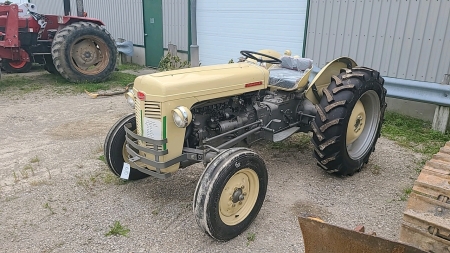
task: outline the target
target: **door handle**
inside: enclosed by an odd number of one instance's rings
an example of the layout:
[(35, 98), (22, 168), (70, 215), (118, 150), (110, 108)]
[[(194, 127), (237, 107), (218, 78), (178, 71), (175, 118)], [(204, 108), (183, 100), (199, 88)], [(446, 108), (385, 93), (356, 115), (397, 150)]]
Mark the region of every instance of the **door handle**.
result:
[(147, 32), (146, 34), (145, 32), (144, 36), (148, 36)]

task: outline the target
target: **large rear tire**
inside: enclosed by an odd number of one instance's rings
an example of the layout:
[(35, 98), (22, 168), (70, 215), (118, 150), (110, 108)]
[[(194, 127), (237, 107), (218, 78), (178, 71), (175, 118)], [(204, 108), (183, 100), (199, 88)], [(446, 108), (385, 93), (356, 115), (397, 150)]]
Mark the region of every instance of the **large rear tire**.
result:
[(194, 194), (193, 209), (196, 220), (200, 228), (206, 233), (213, 238), (220, 241), (227, 241), (237, 236), (247, 229), (259, 213), (266, 195), (268, 178), (266, 166), (262, 158), (257, 154), (249, 149), (243, 148), (231, 148), (221, 153), (210, 162), (205, 170), (198, 183)]
[(59, 75), (59, 73), (55, 66), (53, 62), (52, 56), (50, 55), (44, 55), (45, 64), (44, 65), (44, 69), (48, 72), (52, 74), (56, 74)]
[(368, 68), (360, 67), (356, 67), (352, 69), (342, 69), (338, 76), (333, 76), (330, 84), (327, 88), (323, 90), (324, 95), (321, 99), (320, 104), (316, 105), (317, 113), (315, 119), (311, 124), (313, 131), (312, 143), (315, 147), (314, 152), (314, 157), (318, 160), (318, 165), (328, 172), (343, 175), (352, 175), (363, 167), (368, 161), (371, 154), (375, 150), (375, 145), (379, 137), (384, 116), (386, 105), (385, 101), (386, 91), (383, 86), (384, 80), (377, 71)]
[(105, 28), (93, 23), (87, 22), (76, 22), (60, 30), (56, 35), (52, 43), (52, 55), (54, 64), (59, 73), (65, 78), (72, 82), (101, 82), (108, 78), (115, 68), (117, 57), (117, 49), (114, 41), (110, 34)]
[[(108, 133), (105, 139), (104, 146), (104, 156), (108, 166), (112, 172), (116, 175), (120, 177), (123, 168), (124, 162), (129, 163), (128, 156), (125, 147), (125, 134), (124, 126), (129, 123), (133, 124), (130, 130), (136, 130), (136, 121), (135, 114), (130, 114), (125, 116), (116, 122), (112, 127)], [(143, 173), (136, 169), (131, 168), (128, 180), (137, 180), (145, 178), (150, 175)]]

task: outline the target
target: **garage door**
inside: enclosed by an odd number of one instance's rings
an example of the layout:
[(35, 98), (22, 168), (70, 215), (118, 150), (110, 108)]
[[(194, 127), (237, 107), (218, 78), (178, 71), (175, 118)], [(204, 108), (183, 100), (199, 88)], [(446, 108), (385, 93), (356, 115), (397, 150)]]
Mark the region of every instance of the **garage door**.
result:
[(197, 22), (198, 42), (200, 53), (200, 61), (201, 65), (208, 65), (226, 63), (232, 58), (235, 62), (240, 56), (240, 50), (249, 50), (256, 51), (262, 49), (273, 49), (283, 53), (285, 49), (290, 49), (293, 54), (301, 55), (302, 53), (307, 5), (307, 0), (282, 0), (278, 1), (260, 0), (197, 0)]

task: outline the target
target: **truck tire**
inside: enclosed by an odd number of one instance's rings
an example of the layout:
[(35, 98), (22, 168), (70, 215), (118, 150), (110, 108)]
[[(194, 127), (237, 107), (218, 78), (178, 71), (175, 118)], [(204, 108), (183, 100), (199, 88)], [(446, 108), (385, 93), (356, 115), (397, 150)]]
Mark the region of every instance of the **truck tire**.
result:
[(267, 171), (264, 161), (259, 155), (247, 148), (231, 148), (221, 153), (210, 162), (199, 180), (194, 194), (193, 209), (196, 220), (200, 228), (206, 233), (213, 238), (220, 241), (227, 241), (237, 236), (247, 229), (259, 213), (266, 195), (268, 178)]
[(69, 81), (74, 82), (102, 82), (108, 78), (115, 68), (117, 57), (117, 49), (114, 41), (110, 34), (105, 28), (93, 23), (87, 22), (76, 22), (60, 30), (56, 35), (52, 43), (52, 54), (54, 65), (60, 74)]
[[(131, 123), (132, 125), (131, 131), (136, 129), (136, 123), (135, 114), (130, 114), (125, 116), (119, 120), (112, 126), (105, 139), (104, 146), (104, 156), (108, 166), (112, 172), (116, 175), (120, 177), (123, 168), (124, 162), (130, 163), (129, 162), (125, 147), (125, 132), (124, 128), (125, 124)], [(149, 176), (149, 175), (141, 172), (141, 171), (131, 168), (130, 171), (129, 180), (137, 180), (145, 178)]]
[(351, 175), (362, 169), (363, 165), (367, 163), (371, 154), (375, 150), (375, 145), (379, 137), (386, 107), (385, 98), (386, 94), (386, 90), (383, 86), (384, 80), (377, 71), (368, 68), (360, 67), (356, 67), (352, 69), (341, 69), (340, 75), (332, 77), (330, 85), (326, 89), (322, 89), (324, 94), (321, 99), (320, 103), (316, 105), (317, 114), (311, 125), (313, 132), (313, 136), (311, 141), (314, 147), (314, 156), (318, 162), (319, 166), (329, 173), (333, 173), (344, 176)]

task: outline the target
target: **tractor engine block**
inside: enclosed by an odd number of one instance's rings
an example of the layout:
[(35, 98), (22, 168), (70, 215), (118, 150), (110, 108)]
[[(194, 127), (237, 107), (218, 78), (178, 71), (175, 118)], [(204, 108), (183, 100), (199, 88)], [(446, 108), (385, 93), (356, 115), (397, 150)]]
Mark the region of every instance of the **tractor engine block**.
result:
[[(252, 105), (257, 97), (256, 94), (250, 95), (246, 94), (244, 95), (218, 99), (199, 103), (193, 106), (191, 110), (193, 115), (192, 123), (188, 127), (185, 139), (189, 147), (198, 147), (205, 138), (209, 138), (232, 130), (250, 123), (256, 121), (256, 112)], [(229, 139), (233, 138), (239, 134), (239, 132), (235, 132), (235, 133), (228, 135), (223, 138), (219, 139), (211, 145), (219, 145)]]
[[(297, 94), (292, 92), (279, 92), (262, 91), (258, 92), (248, 93), (242, 95), (212, 100), (198, 103), (191, 108), (193, 118), (191, 123), (186, 130), (185, 143), (185, 147), (197, 148), (202, 145), (202, 140), (213, 137), (220, 134), (226, 133), (237, 128), (250, 124), (258, 120), (262, 120), (262, 124), (266, 125), (273, 120), (269, 127), (277, 130), (282, 129), (297, 121), (298, 117), (297, 112), (301, 100)], [(240, 130), (213, 141), (208, 145), (217, 146), (249, 130)], [(260, 139), (254, 137), (250, 139)]]

